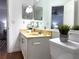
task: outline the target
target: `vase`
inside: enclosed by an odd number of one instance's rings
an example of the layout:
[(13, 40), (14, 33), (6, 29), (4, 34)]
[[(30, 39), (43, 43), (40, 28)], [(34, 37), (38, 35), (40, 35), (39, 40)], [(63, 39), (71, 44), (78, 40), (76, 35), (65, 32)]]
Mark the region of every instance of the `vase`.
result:
[(63, 42), (68, 42), (68, 33), (67, 35), (61, 34), (60, 35), (60, 41)]

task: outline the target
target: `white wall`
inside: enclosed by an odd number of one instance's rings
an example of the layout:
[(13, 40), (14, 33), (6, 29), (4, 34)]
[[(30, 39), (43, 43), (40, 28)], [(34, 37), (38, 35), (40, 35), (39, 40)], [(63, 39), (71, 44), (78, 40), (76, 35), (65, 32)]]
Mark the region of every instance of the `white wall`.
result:
[(20, 21), (20, 29), (26, 29), (27, 25), (31, 22), (31, 20), (27, 20), (23, 19)]
[(8, 0), (8, 28), (9, 26), (8, 35), (8, 41), (7, 39), (8, 45), (7, 43), (8, 47), (8, 51), (9, 53), (12, 52), (19, 51), (20, 50), (19, 45), (18, 39), (19, 29), (19, 23), (21, 19), (21, 9), (22, 11), (21, 7), (22, 5), (20, 4), (22, 4), (21, 0)]
[[(40, 4), (43, 6), (43, 21), (45, 22), (47, 28), (51, 28), (51, 13), (53, 12), (51, 11), (52, 6), (64, 6), (66, 3), (68, 3), (70, 0), (49, 0), (49, 1), (46, 1), (46, 0), (40, 0), (41, 2)], [(78, 15), (79, 14), (78, 12), (78, 9), (75, 15), (77, 15), (75, 18), (74, 18), (74, 15), (72, 15), (74, 12), (73, 11), (75, 10), (72, 10), (73, 13), (71, 13), (69, 14), (70, 17), (66, 17), (64, 18), (64, 24), (74, 25), (74, 19), (75, 19), (75, 24), (79, 24), (79, 20), (78, 21), (79, 17), (77, 18)], [(76, 5), (76, 8), (78, 8), (79, 9), (78, 7), (79, 7), (79, 6), (77, 7)], [(73, 7), (74, 8), (72, 5), (70, 7)], [(78, 3), (79, 4), (79, 2)], [(73, 17), (71, 18), (71, 17)], [(69, 20), (69, 19), (71, 19)], [(71, 4), (72, 4), (72, 3)], [(66, 14), (66, 13), (65, 13)], [(78, 13), (78, 14), (77, 14)], [(65, 16), (65, 15), (64, 15)], [(67, 16), (67, 15), (66, 15)], [(71, 15), (71, 16), (70, 16)], [(68, 23), (67, 23), (68, 22)]]
[(71, 0), (65, 4), (64, 7), (64, 24), (66, 24), (70, 26), (73, 26), (74, 24), (74, 18), (76, 20), (74, 16), (75, 16), (75, 11), (74, 13), (75, 9), (75, 1), (73, 0)]
[(46, 0), (48, 1), (44, 0), (40, 0), (40, 3), (43, 7), (43, 21), (44, 21), (47, 28), (51, 28), (51, 16), (52, 10), (51, 10), (53, 6), (65, 6), (63, 5), (69, 1), (70, 0), (48, 0), (50, 1)]
[(76, 16), (78, 16), (77, 20), (78, 18), (77, 23), (79, 26), (79, 0), (78, 1), (78, 8), (77, 6), (78, 10), (78, 15)]
[(8, 53), (19, 51), (20, 51), (19, 40), (18, 35), (19, 37), (19, 29), (21, 28), (20, 25), (21, 27), (22, 14), (22, 5), (29, 5), (27, 4), (33, 5), (33, 0), (8, 0), (8, 29), (9, 27), (8, 34), (8, 40), (7, 41), (8, 45), (7, 43), (8, 49)]
[(25, 5), (33, 5), (33, 0), (22, 0), (22, 4)]
[(79, 9), (78, 8), (79, 4), (78, 6), (79, 2), (78, 4), (79, 0), (76, 0), (75, 3), (75, 8), (74, 6), (75, 10), (74, 16), (75, 14), (74, 19), (74, 24), (77, 25), (79, 24), (79, 20), (78, 22), (79, 18), (78, 20), (78, 15)]

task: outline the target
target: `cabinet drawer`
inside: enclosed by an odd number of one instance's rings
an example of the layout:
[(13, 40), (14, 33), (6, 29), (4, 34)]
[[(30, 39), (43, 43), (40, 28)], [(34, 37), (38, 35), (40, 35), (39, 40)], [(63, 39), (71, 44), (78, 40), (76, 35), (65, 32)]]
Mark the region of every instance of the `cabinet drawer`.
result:
[[(30, 40), (28, 40), (28, 59), (48, 59), (47, 57), (50, 57), (48, 56), (49, 53), (48, 51), (49, 51), (48, 43), (47, 42), (48, 42), (48, 40), (42, 38), (36, 39), (35, 37), (34, 39), (30, 39)], [(46, 56), (47, 56), (47, 57)]]

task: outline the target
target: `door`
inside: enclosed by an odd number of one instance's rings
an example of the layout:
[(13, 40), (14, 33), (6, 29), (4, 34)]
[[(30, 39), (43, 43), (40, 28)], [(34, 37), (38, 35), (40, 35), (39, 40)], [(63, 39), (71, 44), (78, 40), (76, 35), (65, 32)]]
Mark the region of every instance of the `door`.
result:
[(0, 0), (0, 40), (6, 40), (6, 33), (7, 23), (6, 25), (7, 21), (6, 23), (7, 19), (7, 0)]
[(0, 0), (0, 54), (1, 52), (1, 51), (5, 51), (6, 53), (7, 47), (7, 37), (6, 39), (7, 35), (6, 36), (7, 32), (7, 0)]
[(67, 25), (73, 26), (74, 24), (74, 17), (75, 11), (74, 13), (75, 9), (74, 11), (75, 7), (74, 9), (75, 5), (75, 1), (73, 0), (71, 0), (65, 4), (64, 7), (64, 24), (69, 24)]

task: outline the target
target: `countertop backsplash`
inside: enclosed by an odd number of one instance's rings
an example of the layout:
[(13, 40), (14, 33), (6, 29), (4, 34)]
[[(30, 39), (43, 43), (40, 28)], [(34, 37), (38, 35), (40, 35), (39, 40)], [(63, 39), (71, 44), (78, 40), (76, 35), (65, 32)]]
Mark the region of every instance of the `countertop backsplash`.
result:
[(26, 29), (27, 27), (38, 28), (42, 28), (40, 29), (44, 28), (44, 22), (42, 21), (30, 20), (22, 20), (20, 23), (20, 28), (22, 29)]

